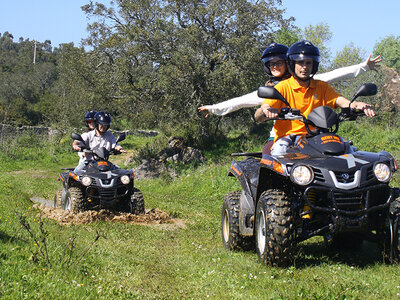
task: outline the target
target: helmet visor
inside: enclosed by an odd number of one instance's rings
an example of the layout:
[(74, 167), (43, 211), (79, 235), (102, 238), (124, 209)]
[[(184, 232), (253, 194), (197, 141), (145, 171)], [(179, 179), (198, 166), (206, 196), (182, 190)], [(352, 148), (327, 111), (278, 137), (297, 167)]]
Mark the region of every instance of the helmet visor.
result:
[(262, 62), (265, 64), (270, 61), (274, 59), (283, 60), (287, 59), (286, 58), (286, 55), (284, 54), (280, 55), (275, 55), (267, 56), (263, 58), (262, 57)]
[(320, 61), (320, 57), (318, 56), (309, 55), (300, 53), (301, 54), (293, 54), (289, 56), (290, 59), (294, 61), (299, 61), (307, 59), (311, 59), (316, 62), (319, 63)]

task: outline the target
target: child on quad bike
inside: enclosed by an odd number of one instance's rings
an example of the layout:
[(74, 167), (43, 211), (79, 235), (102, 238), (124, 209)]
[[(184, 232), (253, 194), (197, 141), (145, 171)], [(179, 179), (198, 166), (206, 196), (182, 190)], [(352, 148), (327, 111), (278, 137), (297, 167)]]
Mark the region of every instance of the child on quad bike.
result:
[[(84, 121), (87, 128), (87, 132), (91, 131), (95, 129), (95, 124), (94, 117), (97, 112), (93, 110), (91, 110), (87, 112), (84, 117)], [(82, 152), (78, 152), (78, 155), (80, 159), (83, 159), (84, 153)]]
[[(75, 151), (80, 151), (84, 148), (91, 149), (97, 148), (104, 147), (109, 151), (115, 147), (115, 151), (116, 150), (122, 153), (127, 153), (120, 145), (116, 144), (116, 139), (112, 133), (108, 131), (112, 120), (111, 116), (108, 112), (100, 111), (94, 114), (94, 130), (86, 132), (81, 135), (84, 142), (84, 146), (81, 141), (75, 140), (72, 144), (72, 146)], [(92, 154), (87, 154), (83, 153), (78, 165), (73, 172), (76, 172), (83, 169), (92, 158)], [(88, 121), (87, 125), (90, 129), (89, 123)], [(86, 120), (86, 114), (85, 116), (85, 122)]]

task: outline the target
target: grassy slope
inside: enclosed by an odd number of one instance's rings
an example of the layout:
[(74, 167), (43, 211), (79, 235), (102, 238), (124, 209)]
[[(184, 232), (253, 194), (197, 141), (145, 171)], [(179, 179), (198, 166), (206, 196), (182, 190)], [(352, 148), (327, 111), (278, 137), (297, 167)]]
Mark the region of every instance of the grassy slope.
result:
[[(223, 299), (242, 298), (286, 299), (291, 298), (324, 299), (328, 298), (391, 299), (400, 294), (399, 271), (398, 265), (384, 265), (376, 246), (366, 243), (360, 252), (334, 253), (325, 248), (318, 237), (301, 245), (294, 266), (286, 269), (271, 268), (258, 263), (255, 252), (229, 252), (223, 249), (220, 234), (220, 210), (223, 194), (240, 188), (234, 179), (226, 177), (230, 159), (217, 163), (210, 163), (194, 171), (189, 171), (175, 180), (158, 179), (137, 181), (137, 185), (144, 194), (147, 208), (159, 208), (186, 221), (186, 228), (182, 229), (102, 222), (78, 226), (62, 226), (51, 220), (43, 219), (44, 229), (48, 231), (47, 243), (50, 263), (40, 258), (35, 264), (32, 260), (32, 254), (43, 244), (36, 245), (19, 223), (16, 212), (25, 216), (36, 234), (40, 234), (38, 212), (31, 208), (30, 197), (35, 196), (50, 198), (59, 185), (56, 179), (60, 167), (67, 167), (76, 163), (76, 155), (68, 152), (48, 157), (57, 150), (41, 149), (32, 151), (25, 150), (18, 160), (2, 161), (0, 168), (0, 297), (11, 299), (63, 298), (67, 299), (88, 298), (149, 298), (219, 298)], [(400, 158), (398, 138), (400, 131), (361, 124), (351, 135), (362, 150), (387, 149)], [(144, 141), (128, 140), (125, 144), (137, 148)], [(71, 249), (71, 237), (74, 241), (71, 261), (68, 254)], [(101, 235), (100, 239), (91, 247), (97, 232)], [(394, 183), (399, 185), (396, 177)]]

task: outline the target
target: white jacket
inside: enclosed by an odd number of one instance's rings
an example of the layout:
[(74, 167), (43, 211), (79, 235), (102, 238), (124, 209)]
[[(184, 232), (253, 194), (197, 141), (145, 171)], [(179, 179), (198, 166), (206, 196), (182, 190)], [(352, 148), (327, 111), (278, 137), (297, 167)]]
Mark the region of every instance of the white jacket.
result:
[[(219, 116), (223, 116), (230, 113), (238, 110), (242, 108), (253, 107), (261, 105), (264, 99), (257, 97), (257, 91), (253, 92), (249, 93), (242, 96), (233, 98), (213, 105), (205, 105), (205, 108), (211, 113)], [(330, 83), (341, 80), (345, 79), (354, 78), (363, 73), (369, 70), (368, 65), (364, 62), (359, 64), (341, 68), (328, 72), (320, 74), (317, 74), (312, 78), (323, 81)]]

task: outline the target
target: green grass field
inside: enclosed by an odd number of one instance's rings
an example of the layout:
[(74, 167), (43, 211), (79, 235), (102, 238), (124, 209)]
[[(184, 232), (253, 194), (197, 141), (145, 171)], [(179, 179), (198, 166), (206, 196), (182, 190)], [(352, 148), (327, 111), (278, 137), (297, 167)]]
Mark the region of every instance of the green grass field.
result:
[[(73, 167), (78, 157), (65, 146), (70, 141), (35, 145), (33, 140), (28, 139), (5, 149), (4, 145), (0, 160), (0, 298), (10, 299), (196, 299), (400, 299), (400, 269), (398, 265), (387, 265), (382, 262), (382, 256), (374, 244), (364, 243), (360, 251), (354, 252), (335, 252), (326, 248), (320, 238), (315, 238), (299, 245), (299, 250), (293, 265), (288, 268), (275, 268), (259, 264), (256, 252), (229, 252), (223, 248), (220, 229), (220, 216), (223, 196), (228, 192), (241, 189), (235, 179), (226, 176), (230, 161), (229, 157), (215, 157), (208, 153), (208, 163), (198, 168), (184, 170), (177, 179), (163, 178), (148, 180), (137, 180), (135, 185), (143, 191), (147, 208), (159, 208), (185, 224), (184, 228), (170, 224), (165, 226), (128, 224), (102, 221), (84, 225), (62, 225), (50, 219), (41, 218), (29, 199), (34, 196), (50, 199), (60, 185), (57, 178), (60, 167)], [(400, 130), (372, 127), (367, 123), (361, 123), (355, 128), (343, 128), (354, 137), (355, 145), (364, 150), (387, 150), (400, 159), (399, 142)], [(123, 145), (127, 148), (142, 147), (146, 142), (141, 139), (129, 138)], [(20, 223), (21, 218), (30, 226), (32, 235)], [(393, 181), (393, 185), (399, 185), (398, 174)]]

